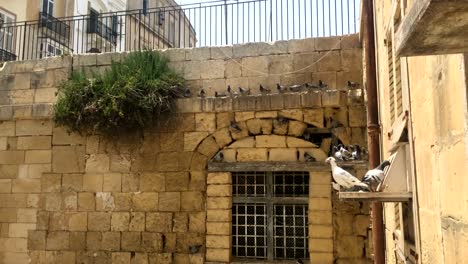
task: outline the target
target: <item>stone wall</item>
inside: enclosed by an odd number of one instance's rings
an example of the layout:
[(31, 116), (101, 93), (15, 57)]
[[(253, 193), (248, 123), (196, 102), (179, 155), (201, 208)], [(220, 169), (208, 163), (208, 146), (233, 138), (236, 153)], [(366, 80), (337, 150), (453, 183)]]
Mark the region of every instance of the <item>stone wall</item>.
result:
[[(329, 146), (316, 145), (302, 139), (306, 127), (331, 127), (331, 120), (337, 120), (344, 125), (332, 131), (344, 143), (366, 144), (365, 121), (365, 107), (360, 92), (336, 91), (334, 87), (343, 88), (347, 80), (360, 82), (360, 51), (356, 35), (347, 37), (301, 40), (268, 44), (248, 44), (233, 47), (165, 50), (173, 67), (183, 73), (194, 92), (201, 87), (212, 87), (208, 94), (224, 90), (226, 85), (256, 88), (260, 82), (271, 87), (277, 82), (288, 84), (322, 79), (330, 85), (330, 91), (245, 96), (232, 98), (190, 98), (177, 100), (178, 112), (162, 118), (142, 135), (131, 135), (109, 138), (98, 135), (81, 135), (70, 133), (64, 128), (54, 126), (51, 117), (58, 83), (70, 75), (71, 70), (100, 71), (127, 54), (82, 55), (5, 64), (0, 75), (0, 263), (124, 263), (195, 263), (231, 261), (230, 249), (231, 181), (229, 172), (207, 173), (207, 163), (217, 151), (223, 151), (228, 162), (285, 161), (301, 161), (303, 151), (308, 151), (320, 162), (326, 158)], [(309, 225), (311, 263), (363, 263), (368, 259), (368, 205), (339, 201), (331, 191), (329, 170), (311, 173)], [(304, 68), (321, 55), (326, 55), (321, 61), (303, 72), (286, 75), (278, 74)], [(229, 129), (230, 121), (236, 121), (242, 129), (238, 132)], [(202, 245), (198, 253), (190, 253), (189, 245)], [(235, 63), (224, 54), (232, 55), (240, 64)], [(277, 117), (283, 117), (287, 122), (278, 122)], [(361, 169), (355, 172), (361, 176), (365, 172)], [(252, 68), (263, 73), (251, 73)]]
[[(412, 183), (413, 191), (413, 198), (412, 202), (415, 213), (415, 244), (420, 263), (466, 263), (468, 240), (468, 142), (467, 71), (467, 56), (462, 54), (451, 54), (453, 55), (421, 56), (404, 58), (403, 62), (408, 74), (402, 76), (402, 80), (407, 80), (410, 99), (410, 108), (408, 128), (412, 133), (413, 153), (408, 163), (414, 171), (415, 179)], [(380, 1), (376, 6), (376, 33), (379, 38), (376, 44), (378, 58), (379, 92), (379, 107), (383, 133), (382, 142), (383, 158), (388, 157), (391, 145), (386, 134), (391, 131), (388, 98), (388, 74), (386, 65), (387, 53), (383, 38), (387, 33), (388, 22), (392, 19), (388, 11), (391, 6), (390, 2)], [(395, 246), (392, 234), (395, 230), (394, 203), (387, 203), (385, 207), (386, 256), (389, 263), (396, 263)], [(416, 1), (410, 1), (405, 10), (409, 10)]]

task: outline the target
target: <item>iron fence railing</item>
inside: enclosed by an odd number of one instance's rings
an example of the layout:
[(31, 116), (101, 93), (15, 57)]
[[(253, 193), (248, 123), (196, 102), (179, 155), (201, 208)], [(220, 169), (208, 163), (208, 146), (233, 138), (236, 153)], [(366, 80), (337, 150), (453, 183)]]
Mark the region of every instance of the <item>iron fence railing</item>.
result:
[(92, 13), (88, 15), (57, 18), (40, 11), (38, 20), (3, 24), (0, 28), (0, 49), (2, 53), (0, 60), (24, 60), (71, 53), (107, 52), (165, 48), (194, 47), (229, 45), (250, 42), (260, 42), (341, 35), (356, 33), (359, 29), (358, 25), (360, 0), (219, 0), (208, 2), (175, 6), (130, 10), (108, 13)]

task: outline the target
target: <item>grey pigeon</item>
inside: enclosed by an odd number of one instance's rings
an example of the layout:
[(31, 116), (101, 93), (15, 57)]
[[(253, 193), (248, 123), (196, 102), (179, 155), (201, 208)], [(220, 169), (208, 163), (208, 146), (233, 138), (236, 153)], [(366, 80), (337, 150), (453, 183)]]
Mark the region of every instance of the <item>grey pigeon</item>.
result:
[(184, 96), (184, 97), (188, 98), (192, 96), (191, 90), (189, 89), (185, 89)]
[(220, 151), (213, 157), (213, 161), (216, 162), (222, 162), (224, 159), (224, 155), (222, 151)]
[(309, 132), (305, 132), (303, 135), (304, 139), (308, 141), (310, 141), (311, 137), (311, 134)]
[(334, 181), (346, 190), (351, 190), (357, 187), (361, 189), (362, 190), (369, 190), (369, 189), (368, 185), (362, 182), (351, 174), (340, 167), (337, 166), (335, 158), (331, 157), (330, 157), (325, 160), (325, 161), (331, 165), (332, 174)]
[(242, 131), (242, 128), (238, 125), (239, 124), (233, 121), (231, 121), (230, 126), (230, 128), (238, 132)]
[(281, 124), (286, 124), (290, 121), (289, 120), (283, 117), (279, 116), (278, 118), (277, 116), (277, 121)]
[(301, 91), (303, 85), (293, 85), (289, 87), (289, 90), (293, 92), (297, 92)]
[(250, 95), (250, 88), (246, 88), (238, 87), (239, 91), (241, 95)]
[(286, 87), (281, 85), (278, 83), (277, 84), (277, 89), (279, 93), (284, 93), (286, 91)]
[(304, 160), (307, 162), (315, 162), (316, 160), (314, 157), (307, 152), (304, 152)]
[(348, 88), (355, 88), (359, 86), (360, 85), (356, 82), (350, 81), (348, 79), (347, 84)]
[(352, 151), (351, 150), (351, 155), (353, 160), (361, 160), (362, 158), (362, 152), (360, 146), (356, 145), (351, 145)]
[(227, 90), (228, 93), (234, 96), (238, 94), (238, 93), (233, 90), (230, 85), (228, 85)]
[(319, 80), (318, 84), (319, 88), (326, 88), (329, 86), (321, 80)]
[(319, 88), (321, 88), (319, 86), (311, 83), (305, 83), (305, 87), (308, 88), (316, 88), (314, 89)]
[(189, 250), (191, 254), (195, 254), (199, 252), (199, 251), (202, 246), (203, 245), (191, 245), (190, 247), (189, 245)]
[(215, 97), (226, 97), (227, 96), (226, 93), (223, 93), (215, 91)]
[(384, 169), (391, 164), (388, 160), (385, 160), (374, 169), (367, 171), (364, 177), (363, 178), (363, 182), (370, 186), (371, 191), (375, 191), (380, 183), (381, 183), (384, 177)]
[(294, 263), (299, 264), (304, 264), (304, 262), (300, 259), (296, 259), (296, 262)]
[(260, 84), (259, 89), (261, 93), (270, 93), (271, 91), (271, 90), (267, 88)]
[(198, 97), (205, 97), (206, 95), (206, 93), (204, 89), (202, 88), (198, 93)]

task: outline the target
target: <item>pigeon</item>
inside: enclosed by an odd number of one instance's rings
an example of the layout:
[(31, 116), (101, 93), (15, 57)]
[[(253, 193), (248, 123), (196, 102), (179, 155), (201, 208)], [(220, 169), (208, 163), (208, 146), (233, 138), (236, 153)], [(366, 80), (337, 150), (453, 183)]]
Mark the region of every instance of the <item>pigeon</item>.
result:
[(313, 162), (317, 160), (311, 155), (307, 152), (304, 152), (304, 160), (307, 162)]
[(302, 89), (302, 85), (293, 85), (289, 87), (289, 90), (293, 92), (298, 92)]
[(218, 152), (213, 158), (213, 161), (216, 162), (222, 162), (224, 158), (224, 155), (222, 151)]
[(286, 87), (281, 85), (278, 83), (277, 84), (277, 89), (279, 93), (284, 93), (286, 91)]
[(308, 88), (321, 88), (319, 86), (311, 83), (305, 83), (305, 87)]
[(242, 131), (242, 128), (238, 125), (239, 124), (233, 121), (231, 121), (230, 126), (230, 128), (238, 132)]
[(367, 172), (363, 178), (363, 182), (367, 184), (370, 188), (373, 191), (377, 191), (376, 190), (378, 186), (382, 181), (384, 177), (384, 169), (391, 164), (390, 163), (387, 159), (379, 165), (374, 169), (372, 169), (368, 171)]
[(362, 159), (361, 150), (360, 146), (356, 145), (352, 145), (350, 146), (352, 149), (351, 154), (351, 158), (354, 160), (360, 160)]
[(299, 264), (304, 264), (304, 262), (300, 259), (296, 259), (296, 262), (294, 263)]
[(347, 84), (348, 88), (355, 88), (360, 85), (356, 82), (350, 81), (348, 79)]
[(326, 88), (329, 86), (321, 80), (319, 80), (318, 84), (319, 88)]
[(303, 135), (304, 139), (308, 141), (310, 141), (311, 137), (311, 134), (309, 132), (305, 132)]
[(260, 84), (259, 89), (261, 93), (270, 93), (271, 91), (271, 90), (267, 88)]
[(201, 89), (198, 93), (198, 97), (205, 97), (206, 93), (204, 89)]
[(223, 93), (215, 91), (215, 97), (226, 97), (227, 96), (226, 93)]
[(332, 188), (337, 191), (340, 191), (340, 185), (334, 182), (332, 182)]
[(191, 254), (195, 254), (199, 252), (199, 251), (202, 246), (203, 245), (191, 245), (190, 247), (189, 245), (189, 250)]
[(238, 87), (239, 91), (241, 95), (250, 95), (250, 88), (246, 88)]
[(228, 85), (227, 88), (227, 92), (231, 95), (237, 95), (237, 92), (236, 92), (232, 89), (230, 85)]
[(184, 96), (184, 97), (188, 98), (192, 96), (191, 90), (189, 89), (185, 89)]
[(278, 118), (277, 116), (277, 121), (281, 124), (286, 124), (290, 121), (289, 120), (283, 117), (279, 116)]
[(344, 148), (342, 144), (337, 145), (339, 146), (333, 146), (334, 157), (337, 159), (342, 160), (342, 161), (349, 160), (351, 157), (351, 153), (345, 148)]
[(331, 165), (332, 174), (334, 181), (346, 190), (353, 190), (357, 189), (364, 190), (369, 190), (369, 189), (368, 185), (362, 182), (351, 174), (340, 167), (337, 166), (335, 158), (331, 157), (330, 157), (325, 160), (325, 161)]

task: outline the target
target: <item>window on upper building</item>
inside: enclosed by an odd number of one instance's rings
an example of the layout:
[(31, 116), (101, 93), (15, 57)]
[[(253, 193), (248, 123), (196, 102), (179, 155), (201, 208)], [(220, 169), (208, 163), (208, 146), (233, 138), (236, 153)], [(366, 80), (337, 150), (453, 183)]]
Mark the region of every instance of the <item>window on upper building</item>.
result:
[(309, 172), (257, 172), (237, 172), (232, 174), (233, 183), (232, 188), (233, 197), (232, 216), (232, 255), (237, 258), (265, 259), (264, 260), (308, 259), (309, 254), (308, 243), (308, 212)]
[(142, 10), (144, 15), (147, 15), (148, 4), (148, 0), (143, 0)]
[(15, 16), (12, 14), (2, 9), (0, 9), (0, 18), (3, 22), (3, 26), (1, 27), (0, 28), (0, 50), (9, 52), (10, 53), (14, 53), (14, 34), (15, 28), (13, 24), (11, 24), (15, 22)]
[(54, 4), (54, 0), (42, 0), (42, 12), (43, 12), (52, 16), (53, 14)]

